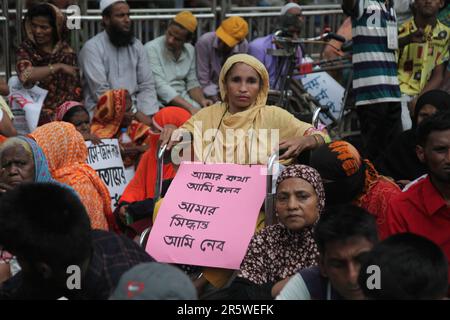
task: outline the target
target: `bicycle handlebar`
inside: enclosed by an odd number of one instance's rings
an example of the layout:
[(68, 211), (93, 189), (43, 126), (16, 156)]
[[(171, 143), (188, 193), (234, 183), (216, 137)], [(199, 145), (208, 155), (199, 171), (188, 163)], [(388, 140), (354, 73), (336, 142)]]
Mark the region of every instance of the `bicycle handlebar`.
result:
[(303, 38), (295, 39), (288, 37), (284, 37), (276, 35), (282, 32), (281, 30), (274, 32), (274, 40), (280, 42), (288, 43), (293, 44), (298, 44), (315, 41), (326, 41), (332, 39), (334, 39), (338, 41), (343, 43), (346, 41), (345, 38), (332, 32), (325, 33), (319, 36), (310, 38)]
[(344, 37), (334, 33), (331, 32), (327, 33), (326, 33), (324, 37), (323, 36), (324, 40), (333, 39), (340, 42), (345, 43), (346, 41), (346, 39)]

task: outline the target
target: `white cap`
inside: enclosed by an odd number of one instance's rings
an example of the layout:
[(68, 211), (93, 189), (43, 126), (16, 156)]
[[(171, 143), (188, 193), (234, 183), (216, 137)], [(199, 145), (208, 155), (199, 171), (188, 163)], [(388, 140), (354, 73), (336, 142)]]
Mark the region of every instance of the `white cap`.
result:
[(101, 0), (100, 3), (100, 9), (103, 14), (103, 11), (108, 7), (117, 2), (127, 2), (124, 0)]
[[(287, 3), (287, 4), (283, 6), (280, 12), (280, 15), (284, 15), (288, 12), (287, 11), (293, 8), (297, 8), (301, 9), (301, 6), (296, 3), (294, 3), (290, 2), (292, 3)], [(102, 1), (103, 3), (103, 0)]]

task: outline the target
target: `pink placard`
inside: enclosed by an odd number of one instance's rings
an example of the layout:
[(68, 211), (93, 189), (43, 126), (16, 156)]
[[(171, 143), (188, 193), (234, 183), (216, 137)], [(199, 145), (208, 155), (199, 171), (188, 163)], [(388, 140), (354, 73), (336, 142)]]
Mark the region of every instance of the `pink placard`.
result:
[(162, 203), (157, 217), (148, 239), (146, 250), (152, 257), (161, 262), (216, 267), (231, 269), (239, 269), (256, 226), (257, 217), (265, 197), (266, 181), (266, 176), (262, 175), (262, 166), (256, 165), (214, 164), (182, 163)]

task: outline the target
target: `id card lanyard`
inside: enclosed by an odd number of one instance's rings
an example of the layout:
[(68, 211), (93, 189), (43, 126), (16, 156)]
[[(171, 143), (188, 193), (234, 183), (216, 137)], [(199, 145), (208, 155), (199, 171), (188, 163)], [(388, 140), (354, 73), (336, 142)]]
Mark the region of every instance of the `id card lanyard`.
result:
[(398, 34), (397, 23), (396, 14), (394, 9), (393, 6), (389, 6), (389, 10), (383, 3), (382, 7), (384, 10), (384, 7), (388, 13), (389, 11), (389, 19), (386, 20), (387, 30), (387, 41), (388, 49), (395, 50), (399, 49), (398, 48)]

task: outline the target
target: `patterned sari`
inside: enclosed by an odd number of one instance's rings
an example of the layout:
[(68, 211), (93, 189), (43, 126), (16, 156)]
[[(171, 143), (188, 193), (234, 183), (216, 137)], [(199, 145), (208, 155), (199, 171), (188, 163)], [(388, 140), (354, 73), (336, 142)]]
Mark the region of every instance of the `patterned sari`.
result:
[[(35, 85), (26, 80), (26, 74), (31, 71), (33, 67), (45, 67), (59, 63), (77, 67), (77, 57), (75, 52), (64, 39), (65, 18), (62, 12), (56, 7), (50, 4), (45, 4), (51, 7), (56, 22), (57, 40), (52, 52), (50, 53), (45, 52), (38, 47), (35, 41), (31, 28), (31, 21), (25, 18), (24, 25), (24, 29), (27, 37), (19, 47), (16, 53), (16, 70), (19, 78), (26, 87)], [(82, 101), (81, 81), (79, 74), (76, 77), (65, 74), (61, 72), (57, 72), (38, 82), (38, 86), (49, 91), (43, 104), (38, 125), (41, 125), (55, 120), (55, 109), (65, 101)]]
[[(121, 134), (121, 125), (125, 114), (126, 106), (126, 97), (129, 92), (125, 89), (115, 89), (106, 91), (99, 99), (95, 110), (91, 125), (91, 132), (102, 139), (108, 139), (119, 138)], [(147, 140), (150, 134), (150, 128), (144, 124), (137, 121), (133, 120), (127, 129), (127, 134), (131, 139), (133, 144), (138, 145), (149, 145), (150, 141)], [(128, 167), (136, 163), (137, 157), (125, 156), (123, 159), (125, 167)]]

